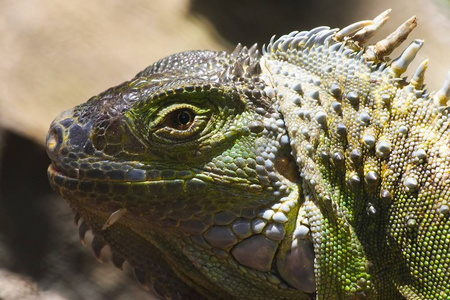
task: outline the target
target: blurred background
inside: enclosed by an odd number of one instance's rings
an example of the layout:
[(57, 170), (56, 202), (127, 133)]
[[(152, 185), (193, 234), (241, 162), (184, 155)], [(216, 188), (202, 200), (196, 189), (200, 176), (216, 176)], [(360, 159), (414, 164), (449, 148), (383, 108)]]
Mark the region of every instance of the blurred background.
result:
[(419, 26), (408, 39), (424, 38), (425, 44), (407, 75), (425, 58), (430, 58), (426, 81), (429, 89), (435, 90), (441, 86), (450, 67), (450, 0), (359, 1), (355, 0), (336, 1), (330, 0), (311, 1), (301, 0), (272, 1), (268, 0), (168, 0), (88, 1), (26, 0), (14, 1), (0, 0), (0, 279), (0, 299), (149, 299), (149, 294), (140, 288), (127, 268), (122, 272), (107, 262), (102, 265), (97, 263), (90, 251), (79, 243), (77, 230), (67, 203), (53, 192), (47, 183), (46, 170), (49, 163), (44, 146), (46, 133), (51, 120), (62, 111), (82, 102), (110, 87), (130, 79), (138, 72), (158, 59), (173, 53), (191, 49), (232, 50), (237, 42), (250, 46), (257, 41), (261, 47), (274, 34), (281, 35), (296, 30), (306, 30), (321, 25), (342, 27), (359, 20), (372, 19), (387, 8), (392, 8), (391, 19), (373, 40), (383, 38), (410, 16), (415, 15), (419, 18)]

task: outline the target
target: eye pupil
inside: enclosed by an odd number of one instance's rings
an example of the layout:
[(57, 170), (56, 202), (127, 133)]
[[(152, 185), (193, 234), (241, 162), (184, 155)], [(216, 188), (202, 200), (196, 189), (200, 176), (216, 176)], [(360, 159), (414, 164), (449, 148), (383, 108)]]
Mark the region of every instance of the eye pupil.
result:
[(192, 121), (192, 117), (190, 112), (186, 110), (182, 110), (184, 111), (179, 112), (177, 116), (177, 121), (179, 124), (184, 126), (188, 124)]
[(193, 111), (189, 109), (183, 109), (185, 108), (177, 110), (169, 114), (165, 120), (165, 125), (168, 127), (173, 128), (179, 130), (185, 130), (189, 129), (192, 124), (194, 123), (195, 115)]

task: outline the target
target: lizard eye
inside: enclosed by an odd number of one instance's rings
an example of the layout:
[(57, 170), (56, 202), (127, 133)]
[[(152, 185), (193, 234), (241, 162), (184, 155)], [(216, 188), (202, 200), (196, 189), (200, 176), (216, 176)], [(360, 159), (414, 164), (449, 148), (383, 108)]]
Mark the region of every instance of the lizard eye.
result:
[(151, 121), (149, 127), (152, 139), (164, 143), (186, 143), (188, 140), (197, 138), (201, 133), (205, 134), (205, 130), (208, 130), (208, 124), (212, 114), (211, 108), (207, 107), (201, 107), (187, 103), (176, 103), (170, 104), (153, 112), (154, 117)]
[(195, 117), (195, 113), (192, 110), (185, 108), (181, 109), (179, 109), (174, 111), (167, 115), (164, 121), (164, 125), (167, 127), (179, 130), (187, 130), (194, 122)]

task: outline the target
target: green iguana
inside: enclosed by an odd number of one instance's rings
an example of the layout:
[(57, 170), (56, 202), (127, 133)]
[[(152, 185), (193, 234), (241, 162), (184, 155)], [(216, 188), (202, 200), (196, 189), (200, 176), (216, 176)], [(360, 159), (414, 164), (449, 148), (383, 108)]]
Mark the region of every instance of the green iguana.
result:
[(52, 187), (68, 200), (75, 213), (82, 241), (87, 230), (93, 230), (92, 247), (97, 258), (104, 245), (109, 245), (113, 253), (112, 262), (120, 268), (125, 260), (135, 269), (137, 280), (164, 298), (177, 299), (450, 299), (450, 127), (449, 111), (450, 73), (440, 91), (428, 93), (423, 84), (427, 61), (422, 62), (409, 82), (401, 76), (424, 43), (416, 39), (392, 62), (387, 56), (404, 41), (416, 24), (416, 17), (408, 20), (389, 36), (373, 45), (365, 44), (388, 19), (388, 10), (373, 20), (355, 23), (341, 30), (319, 27), (309, 31), (293, 32), (270, 41), (259, 54), (256, 44), (249, 48), (238, 45), (233, 52), (189, 51), (168, 56), (139, 73), (131, 80), (112, 88), (61, 114), (51, 125), (47, 139), (47, 151), (52, 161), (48, 174)]

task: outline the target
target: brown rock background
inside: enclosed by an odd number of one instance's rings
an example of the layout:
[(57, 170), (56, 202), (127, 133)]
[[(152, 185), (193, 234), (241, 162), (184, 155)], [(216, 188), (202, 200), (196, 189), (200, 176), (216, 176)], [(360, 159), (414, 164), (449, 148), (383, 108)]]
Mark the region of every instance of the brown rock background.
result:
[[(115, 299), (142, 298), (146, 296), (132, 278), (113, 268), (110, 262), (100, 266), (86, 249), (79, 245), (76, 228), (71, 221), (72, 215), (65, 202), (51, 191), (46, 181), (46, 168), (49, 162), (43, 148), (48, 125), (58, 113), (86, 100), (91, 96), (131, 78), (139, 71), (156, 60), (172, 53), (190, 49), (230, 50), (238, 42), (248, 45), (266, 43), (273, 34), (281, 35), (297, 29), (305, 30), (320, 25), (339, 27), (364, 19), (371, 19), (386, 8), (392, 8), (391, 20), (374, 40), (383, 37), (412, 15), (418, 15), (419, 26), (408, 39), (425, 38), (425, 44), (411, 70), (425, 58), (430, 58), (427, 79), (429, 89), (438, 89), (450, 67), (450, 5), (448, 0), (433, 1), (417, 0), (387, 1), (327, 0), (316, 1), (296, 0), (281, 1), (259, 0), (240, 1), (234, 0), (176, 0), (82, 1), (33, 0), (9, 1), (0, 1), (0, 267), (13, 276), (0, 276), (0, 283), (19, 289), (14, 273), (32, 283), (33, 288), (17, 291), (25, 293), (45, 290), (41, 299)], [(1, 295), (0, 299), (22, 299), (22, 296)]]

